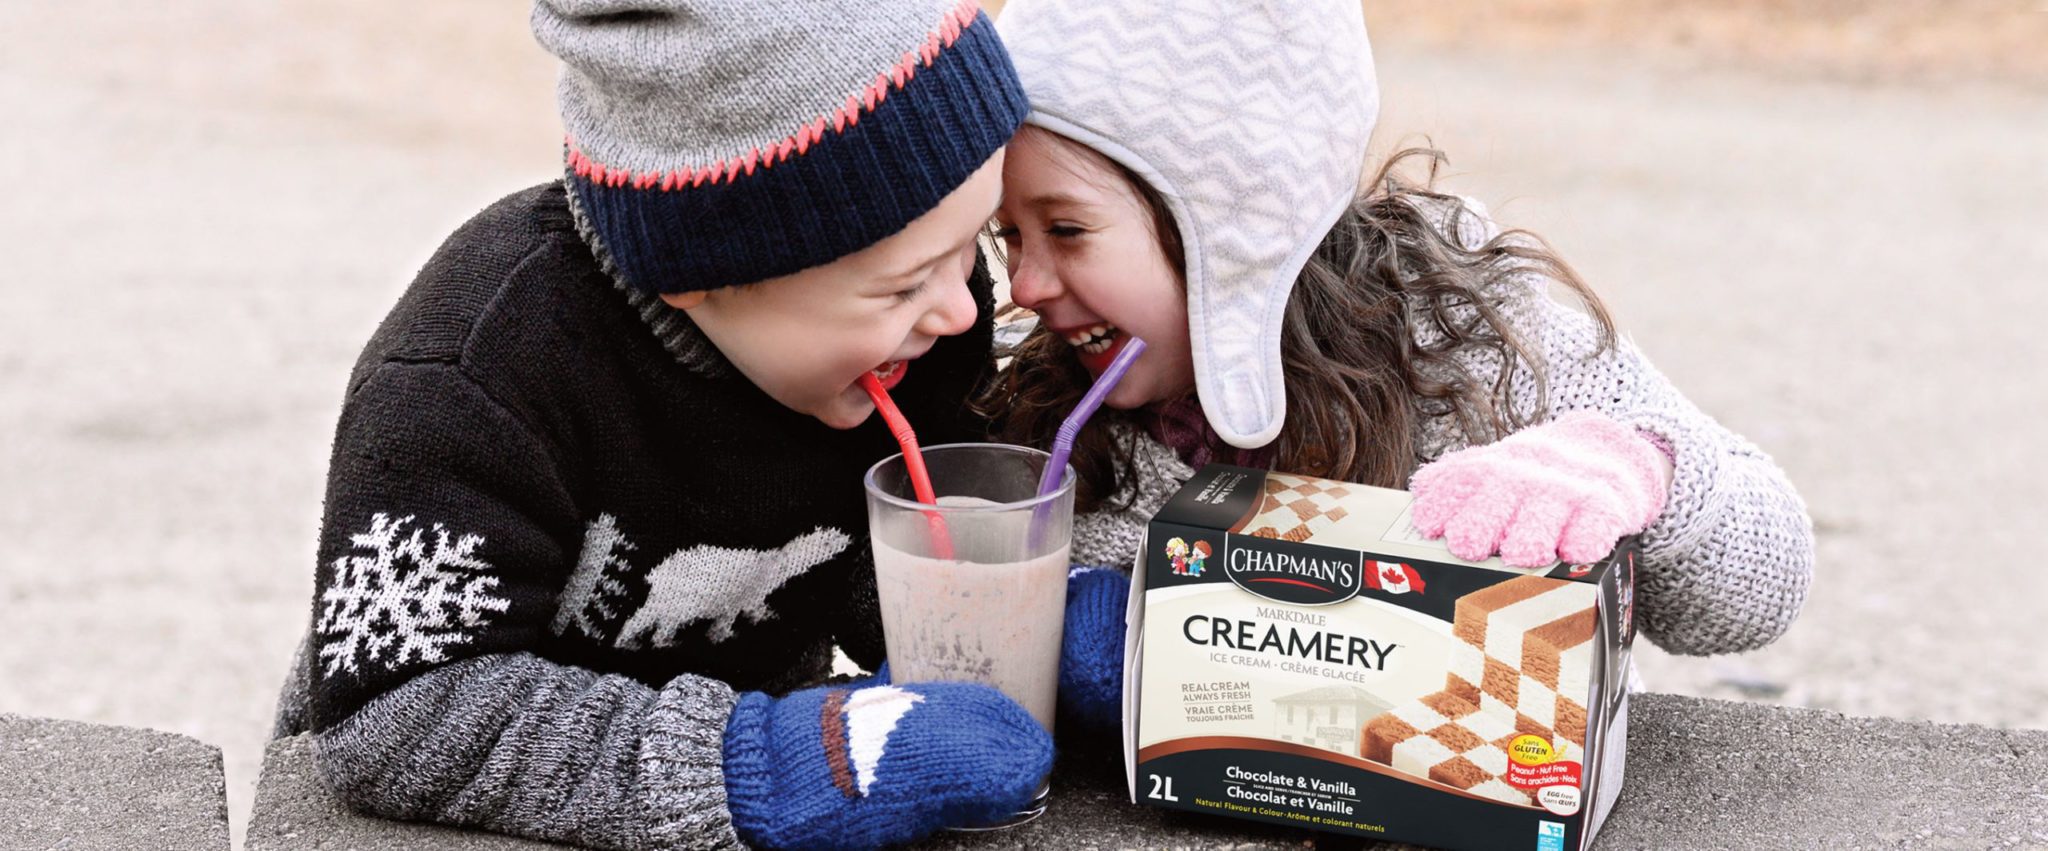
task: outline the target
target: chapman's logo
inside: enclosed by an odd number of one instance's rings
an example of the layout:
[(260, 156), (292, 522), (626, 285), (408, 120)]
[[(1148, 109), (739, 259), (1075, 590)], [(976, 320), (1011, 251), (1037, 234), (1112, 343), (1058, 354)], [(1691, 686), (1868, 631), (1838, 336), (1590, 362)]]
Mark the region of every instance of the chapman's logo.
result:
[(1268, 549), (1248, 542), (1265, 540), (1258, 538), (1232, 538), (1225, 564), (1225, 573), (1232, 582), (1252, 594), (1276, 601), (1301, 605), (1328, 605), (1351, 599), (1360, 593), (1362, 577), (1358, 555), (1305, 547), (1295, 551)]

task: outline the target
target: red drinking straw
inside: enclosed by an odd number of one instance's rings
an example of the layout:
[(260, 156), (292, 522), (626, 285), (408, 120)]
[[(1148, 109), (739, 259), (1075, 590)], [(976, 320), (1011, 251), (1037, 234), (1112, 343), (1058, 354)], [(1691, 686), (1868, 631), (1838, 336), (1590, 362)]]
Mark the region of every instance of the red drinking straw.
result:
[[(876, 377), (871, 372), (861, 375), (860, 385), (870, 398), (892, 433), (902, 451), (906, 468), (915, 494), (919, 502), (936, 506), (936, 497), (914, 431)], [(936, 558), (951, 560), (954, 556), (952, 542), (943, 518), (937, 511), (926, 511)]]

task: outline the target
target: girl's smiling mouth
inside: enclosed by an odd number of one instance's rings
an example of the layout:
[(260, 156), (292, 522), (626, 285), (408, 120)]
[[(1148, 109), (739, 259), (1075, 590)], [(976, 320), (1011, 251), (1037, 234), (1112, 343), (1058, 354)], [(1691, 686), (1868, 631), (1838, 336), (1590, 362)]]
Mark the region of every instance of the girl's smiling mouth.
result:
[(1109, 323), (1096, 323), (1091, 325), (1068, 330), (1053, 330), (1073, 347), (1083, 366), (1093, 374), (1101, 374), (1115, 359), (1117, 355), (1132, 337)]

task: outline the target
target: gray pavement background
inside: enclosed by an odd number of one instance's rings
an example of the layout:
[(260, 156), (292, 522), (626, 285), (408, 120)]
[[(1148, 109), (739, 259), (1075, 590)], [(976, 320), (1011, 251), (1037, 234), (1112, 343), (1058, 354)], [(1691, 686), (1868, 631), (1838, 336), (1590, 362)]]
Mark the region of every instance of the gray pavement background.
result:
[[(220, 745), (236, 825), (245, 820), (282, 669), (307, 618), (325, 454), (347, 367), (383, 312), (445, 233), (498, 195), (555, 174), (560, 138), (551, 103), (552, 69), (525, 31), (524, 8), (476, 1), (401, 6), (223, 0), (168, 4), (0, 4), (0, 157), (9, 191), (0, 197), (0, 614), (0, 711), (157, 728)], [(1674, 63), (1627, 50), (1553, 50), (1402, 39), (1390, 25), (1376, 43), (1386, 102), (1380, 146), (1427, 133), (1453, 157), (1452, 186), (1488, 201), (1501, 220), (1546, 234), (1608, 300), (1626, 331), (1703, 407), (1775, 454), (1810, 501), (1820, 534), (1820, 575), (1806, 616), (1785, 641), (1747, 657), (1700, 660), (1642, 654), (1652, 689), (1997, 726), (2048, 728), (2048, 666), (2038, 662), (2048, 578), (2032, 555), (2048, 496), (2038, 424), (2048, 411), (2048, 384), (2031, 373), (2048, 355), (2038, 324), (2048, 303), (2048, 89), (2025, 81), (1859, 82), (1778, 65)]]

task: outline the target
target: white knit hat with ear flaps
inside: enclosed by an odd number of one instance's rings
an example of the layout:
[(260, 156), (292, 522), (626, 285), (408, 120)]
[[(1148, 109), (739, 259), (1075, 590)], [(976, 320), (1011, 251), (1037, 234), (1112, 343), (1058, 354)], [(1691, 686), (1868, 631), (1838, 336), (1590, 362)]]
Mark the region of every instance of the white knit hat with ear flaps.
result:
[(1191, 345), (1198, 391), (1209, 423), (1224, 440), (1243, 448), (1261, 447), (1276, 438), (1286, 415), (1280, 355), (1282, 322), (1291, 286), (1310, 255), (1357, 194), (1379, 99), (1360, 0), (1010, 0), (996, 22), (1033, 108), (1027, 121), (1084, 144), (1129, 168), (1162, 194), (1179, 229), (1185, 251)]

